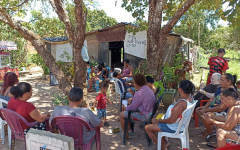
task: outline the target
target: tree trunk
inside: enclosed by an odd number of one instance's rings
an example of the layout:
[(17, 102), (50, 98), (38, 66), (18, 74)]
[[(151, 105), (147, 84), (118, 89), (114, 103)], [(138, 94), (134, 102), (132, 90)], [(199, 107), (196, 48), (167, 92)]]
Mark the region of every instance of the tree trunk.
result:
[(159, 80), (160, 75), (161, 71), (161, 67), (165, 64), (162, 64), (163, 60), (165, 45), (169, 32), (171, 31), (176, 24), (180, 18), (195, 2), (195, 0), (187, 0), (178, 10), (169, 22), (162, 28), (161, 27), (162, 15), (163, 7), (165, 3), (165, 0), (150, 0), (149, 3), (149, 15), (148, 20), (149, 26), (147, 34), (147, 55), (148, 67), (147, 72), (152, 75), (153, 75), (154, 79)]

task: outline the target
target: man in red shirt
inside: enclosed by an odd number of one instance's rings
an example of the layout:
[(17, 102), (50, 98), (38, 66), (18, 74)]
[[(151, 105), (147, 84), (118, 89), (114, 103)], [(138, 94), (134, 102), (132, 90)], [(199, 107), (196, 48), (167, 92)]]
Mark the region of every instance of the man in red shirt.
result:
[(221, 48), (218, 51), (218, 55), (215, 57), (210, 57), (208, 63), (208, 64), (210, 67), (210, 71), (207, 82), (207, 85), (211, 83), (211, 77), (213, 73), (218, 73), (223, 74), (221, 73), (226, 73), (226, 71), (229, 67), (228, 68), (228, 63), (226, 59), (223, 58), (223, 57), (225, 54), (225, 49)]

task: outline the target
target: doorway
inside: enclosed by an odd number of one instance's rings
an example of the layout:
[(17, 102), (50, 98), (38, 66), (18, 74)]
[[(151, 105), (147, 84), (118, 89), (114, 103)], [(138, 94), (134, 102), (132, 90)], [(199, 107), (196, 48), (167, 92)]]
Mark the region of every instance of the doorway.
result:
[(122, 41), (119, 41), (115, 42), (109, 42), (109, 51), (112, 51), (108, 54), (112, 54), (109, 56), (111, 56), (110, 60), (112, 61), (108, 63), (112, 64), (110, 66), (113, 68), (122, 68), (123, 64), (124, 56), (124, 42)]

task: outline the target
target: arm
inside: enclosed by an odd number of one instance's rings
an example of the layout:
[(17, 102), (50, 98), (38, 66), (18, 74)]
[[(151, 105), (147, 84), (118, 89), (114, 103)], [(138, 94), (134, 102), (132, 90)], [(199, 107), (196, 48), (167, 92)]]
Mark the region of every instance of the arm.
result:
[(94, 101), (93, 107), (95, 108), (98, 102), (96, 98)]
[(133, 69), (130, 65), (130, 75), (129, 73), (128, 77), (132, 77), (133, 75)]
[(211, 98), (204, 106), (206, 108), (208, 108), (215, 97), (215, 96)]
[(176, 121), (183, 112), (187, 107), (187, 103), (185, 101), (181, 101), (177, 103), (172, 110), (171, 115), (171, 117), (166, 119), (159, 119), (158, 122), (162, 123), (171, 124), (175, 122), (176, 122)]
[(31, 117), (38, 122), (43, 122), (49, 114), (42, 114), (38, 111), (40, 110), (34, 109), (30, 114)]
[(206, 107), (205, 112), (221, 112), (225, 110), (226, 108), (227, 110), (227, 106), (223, 103), (222, 103), (217, 106), (211, 108), (207, 108)]
[(96, 127), (103, 127), (104, 125), (102, 121), (101, 121), (99, 125)]
[(214, 93), (210, 93), (205, 91), (206, 90), (200, 89), (199, 92), (205, 95), (209, 98), (213, 98), (214, 97)]
[(228, 114), (228, 116), (226, 120), (226, 122), (222, 122), (214, 120), (211, 120), (212, 123), (218, 127), (224, 129), (224, 130), (228, 130), (228, 131), (233, 129), (233, 127), (237, 125), (239, 117), (238, 116), (239, 112), (236, 108), (232, 107), (234, 108), (231, 108)]
[(140, 92), (142, 91), (138, 91), (138, 92), (134, 94), (132, 102), (126, 109), (127, 110), (134, 110), (138, 109), (141, 104), (142, 104), (144, 96), (139, 93)]

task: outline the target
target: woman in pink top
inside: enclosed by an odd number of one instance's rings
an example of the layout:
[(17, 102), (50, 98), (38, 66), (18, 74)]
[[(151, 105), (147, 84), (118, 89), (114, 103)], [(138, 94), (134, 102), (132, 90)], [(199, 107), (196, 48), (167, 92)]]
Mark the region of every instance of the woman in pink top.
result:
[(125, 59), (124, 64), (123, 73), (123, 77), (131, 78), (132, 79), (133, 74), (133, 70), (131, 66), (129, 64), (129, 60), (127, 59)]

